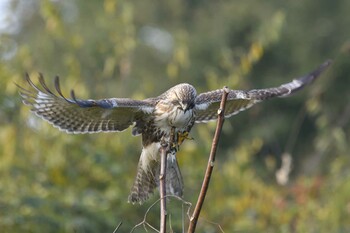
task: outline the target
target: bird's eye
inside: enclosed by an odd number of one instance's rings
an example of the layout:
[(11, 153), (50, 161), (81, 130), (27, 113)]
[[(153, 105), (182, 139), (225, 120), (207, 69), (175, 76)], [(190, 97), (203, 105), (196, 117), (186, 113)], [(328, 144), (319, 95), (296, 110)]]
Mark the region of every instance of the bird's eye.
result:
[(181, 106), (179, 102), (180, 101), (175, 100), (171, 102), (174, 106), (175, 105)]

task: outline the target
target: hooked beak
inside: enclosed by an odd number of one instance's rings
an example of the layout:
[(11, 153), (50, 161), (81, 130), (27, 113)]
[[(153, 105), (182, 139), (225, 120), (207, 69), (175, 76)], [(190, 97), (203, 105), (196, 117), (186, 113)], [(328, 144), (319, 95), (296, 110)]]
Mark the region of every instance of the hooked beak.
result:
[(185, 113), (186, 111), (187, 113), (187, 111), (192, 109), (193, 108), (191, 104), (185, 103), (184, 103), (182, 107), (183, 107)]
[(185, 112), (187, 112), (189, 110), (189, 106), (187, 104), (181, 103), (181, 106), (177, 107), (180, 109)]

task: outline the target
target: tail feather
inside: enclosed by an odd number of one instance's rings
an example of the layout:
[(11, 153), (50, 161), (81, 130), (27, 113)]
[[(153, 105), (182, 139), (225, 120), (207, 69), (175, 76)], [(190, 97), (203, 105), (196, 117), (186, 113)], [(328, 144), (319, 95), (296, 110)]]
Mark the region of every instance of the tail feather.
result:
[(183, 188), (184, 190), (183, 180), (177, 161), (176, 157), (176, 153), (174, 150), (174, 152), (167, 155), (167, 159), (166, 180), (166, 191), (167, 195), (174, 195), (180, 197), (184, 196), (183, 195)]
[[(151, 157), (153, 158), (157, 158), (157, 160), (147, 160), (141, 157), (146, 154), (142, 153), (138, 166), (137, 173), (131, 192), (129, 196), (128, 201), (134, 204), (136, 203), (143, 204), (153, 193), (155, 188), (159, 187), (159, 182), (160, 166), (159, 155)], [(182, 177), (176, 158), (176, 151), (168, 154), (167, 157), (166, 182), (166, 195), (173, 195), (181, 197), (183, 196), (183, 181)], [(149, 163), (147, 164), (142, 164), (146, 161)]]
[(149, 198), (153, 193), (155, 188), (158, 187), (159, 174), (160, 168), (159, 163), (155, 161), (153, 162), (152, 166), (149, 167), (147, 171), (145, 171), (142, 167), (140, 163), (141, 162), (140, 160), (137, 170), (137, 174), (130, 194), (128, 198), (128, 202), (130, 202), (134, 204), (137, 203), (141, 204)]

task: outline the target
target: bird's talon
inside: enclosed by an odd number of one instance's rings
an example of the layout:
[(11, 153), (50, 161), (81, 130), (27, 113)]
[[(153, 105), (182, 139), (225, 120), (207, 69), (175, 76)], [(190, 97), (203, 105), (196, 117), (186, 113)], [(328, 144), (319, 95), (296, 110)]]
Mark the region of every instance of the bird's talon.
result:
[(177, 149), (178, 145), (177, 143), (173, 142), (171, 146), (171, 149)]
[(177, 142), (178, 148), (187, 138), (187, 140), (191, 140), (195, 139), (193, 137), (189, 137), (189, 132), (185, 131), (187, 132), (178, 132), (177, 135)]

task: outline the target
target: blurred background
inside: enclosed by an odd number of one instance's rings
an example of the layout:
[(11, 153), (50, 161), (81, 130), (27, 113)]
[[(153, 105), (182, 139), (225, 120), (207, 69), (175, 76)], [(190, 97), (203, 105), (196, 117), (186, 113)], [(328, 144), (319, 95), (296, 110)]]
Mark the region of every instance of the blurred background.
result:
[[(112, 232), (121, 221), (119, 232), (128, 232), (142, 220), (147, 210), (158, 197), (158, 193), (142, 206), (127, 204), (127, 197), (136, 173), (136, 168), (141, 149), (141, 138), (131, 136), (131, 129), (119, 133), (83, 135), (66, 135), (30, 113), (29, 107), (23, 105), (15, 83), (26, 86), (23, 77), (27, 71), (35, 82), (39, 72), (43, 73), (49, 86), (53, 87), (53, 76), (60, 75), (63, 93), (68, 94), (72, 88), (79, 98), (127, 97), (141, 99), (158, 95), (177, 83), (188, 82), (195, 86), (198, 92), (221, 88), (226, 85), (233, 89), (249, 89), (276, 86), (307, 73), (329, 58), (334, 60), (333, 65), (312, 85), (292, 97), (267, 101), (225, 121), (213, 176), (198, 226), (198, 232), (297, 232), (350, 232), (350, 159), (349, 155), (350, 115), (350, 0), (241, 1), (175, 0), (160, 1), (142, 0), (0, 0), (0, 232)], [(191, 133), (194, 140), (185, 142), (177, 155), (185, 183), (185, 200), (192, 203), (196, 201), (205, 169), (215, 127), (214, 123), (196, 125)], [(187, 205), (172, 199), (168, 205), (169, 220), (175, 232), (181, 232), (182, 220), (187, 225)], [(158, 228), (159, 210), (157, 204), (147, 215), (147, 222)], [(145, 232), (144, 227), (138, 227), (134, 232)]]

